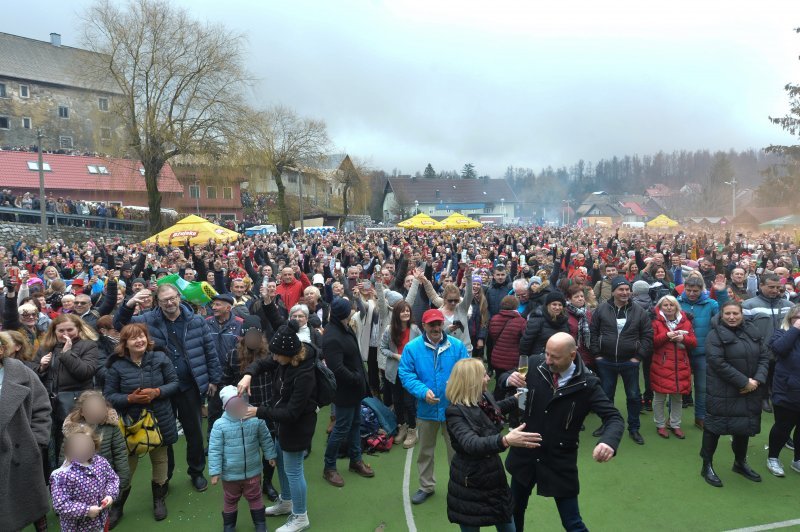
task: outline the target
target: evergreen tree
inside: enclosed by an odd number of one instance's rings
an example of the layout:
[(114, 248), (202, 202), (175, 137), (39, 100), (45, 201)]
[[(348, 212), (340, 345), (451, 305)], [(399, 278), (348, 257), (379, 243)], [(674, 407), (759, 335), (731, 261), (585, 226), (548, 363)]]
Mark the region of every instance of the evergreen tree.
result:
[(423, 175), (423, 177), (428, 179), (432, 179), (437, 177), (437, 175), (434, 169), (430, 163), (428, 163), (424, 170)]
[(475, 166), (471, 163), (466, 163), (463, 168), (461, 172), (461, 177), (464, 179), (477, 179), (478, 175), (475, 169)]

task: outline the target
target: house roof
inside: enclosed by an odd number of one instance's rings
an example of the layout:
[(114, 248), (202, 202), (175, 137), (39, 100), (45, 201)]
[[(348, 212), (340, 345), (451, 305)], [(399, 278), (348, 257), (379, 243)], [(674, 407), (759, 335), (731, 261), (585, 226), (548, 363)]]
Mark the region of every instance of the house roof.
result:
[(117, 94), (122, 94), (119, 89), (109, 77), (101, 79), (86, 74), (86, 65), (96, 60), (97, 54), (87, 50), (66, 46), (55, 46), (49, 42), (0, 32), (0, 75), (20, 79)]
[(647, 216), (647, 212), (636, 202), (626, 202), (621, 204), (632, 212), (631, 213), (637, 216)]
[(672, 195), (672, 189), (661, 183), (657, 183), (652, 186), (646, 189), (646, 195), (652, 197), (666, 197)]
[[(43, 154), (43, 162), (52, 169), (44, 172), (45, 187), (49, 189), (62, 190), (145, 191), (145, 180), (140, 170), (142, 166), (140, 162), (135, 160), (53, 154)], [(39, 189), (38, 154), (34, 152), (0, 151), (0, 186), (15, 189)], [(163, 193), (183, 193), (183, 188), (176, 178), (171, 168), (167, 163), (162, 169), (159, 179), (159, 190)], [(100, 173), (100, 167), (105, 167), (108, 173)], [(97, 173), (90, 173), (90, 166), (97, 169)], [(36, 163), (31, 170), (28, 163)]]
[[(402, 205), (410, 205), (416, 200), (422, 203), (447, 203), (451, 204), (466, 203), (499, 203), (503, 200), (509, 203), (517, 202), (516, 196), (508, 184), (504, 179), (463, 179), (391, 178), (387, 180), (386, 192), (394, 191), (396, 201)], [(435, 195), (439, 190), (439, 197)]]
[(794, 209), (789, 207), (747, 207), (736, 216), (732, 221), (735, 224), (750, 224), (755, 223), (759, 224), (779, 218), (793, 213)]

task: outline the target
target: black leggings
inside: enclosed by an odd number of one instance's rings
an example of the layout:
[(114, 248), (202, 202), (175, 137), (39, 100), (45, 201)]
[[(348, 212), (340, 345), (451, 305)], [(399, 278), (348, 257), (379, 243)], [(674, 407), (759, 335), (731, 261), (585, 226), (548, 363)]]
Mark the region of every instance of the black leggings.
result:
[(380, 393), (380, 378), (377, 357), (377, 347), (368, 347), (367, 370), (368, 382), (372, 395), (376, 395)]
[[(720, 437), (720, 435), (704, 430), (700, 455), (705, 462), (712, 462)], [(733, 435), (732, 448), (736, 462), (742, 463), (746, 461), (749, 436), (743, 435)]]
[(407, 424), (409, 428), (416, 428), (416, 400), (403, 386), (399, 377), (397, 376), (394, 384), (386, 382), (391, 385), (391, 392), (394, 409), (398, 425)]
[(775, 422), (769, 433), (769, 447), (768, 458), (778, 458), (781, 450), (784, 446), (794, 429), (793, 443), (795, 448), (793, 461), (800, 460), (800, 411), (790, 409), (773, 403)]

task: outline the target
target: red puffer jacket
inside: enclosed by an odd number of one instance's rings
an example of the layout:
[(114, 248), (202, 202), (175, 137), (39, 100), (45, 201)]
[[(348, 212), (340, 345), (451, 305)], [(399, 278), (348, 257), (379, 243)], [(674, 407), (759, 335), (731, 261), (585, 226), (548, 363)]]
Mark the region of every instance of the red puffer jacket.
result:
[(651, 368), (651, 386), (654, 392), (669, 394), (679, 393), (688, 394), (691, 390), (691, 369), (687, 350), (697, 347), (697, 342), (692, 325), (685, 313), (681, 313), (681, 318), (675, 330), (687, 331), (681, 343), (671, 342), (667, 336), (669, 330), (665, 318), (658, 313), (652, 323), (654, 334), (654, 351)]
[(499, 314), (492, 317), (489, 326), (489, 336), (494, 345), (491, 356), (491, 366), (497, 369), (508, 370), (517, 368), (519, 363), (519, 348), (521, 339), (526, 327), (526, 320), (515, 310), (501, 310)]

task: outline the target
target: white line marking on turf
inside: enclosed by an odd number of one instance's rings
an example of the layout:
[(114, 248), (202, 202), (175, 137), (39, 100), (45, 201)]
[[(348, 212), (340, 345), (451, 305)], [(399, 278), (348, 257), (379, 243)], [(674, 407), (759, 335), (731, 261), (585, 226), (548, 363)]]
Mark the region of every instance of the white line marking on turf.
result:
[(413, 447), (408, 449), (405, 461), (403, 481), (402, 487), (403, 491), (403, 502), (407, 525), (409, 532), (417, 532), (410, 499), (410, 475), (413, 453)]
[(749, 527), (726, 531), (729, 532), (757, 532), (782, 528), (786, 528), (791, 526), (800, 525), (800, 519), (795, 519), (784, 521), (771, 523)]

